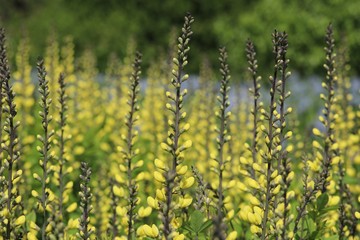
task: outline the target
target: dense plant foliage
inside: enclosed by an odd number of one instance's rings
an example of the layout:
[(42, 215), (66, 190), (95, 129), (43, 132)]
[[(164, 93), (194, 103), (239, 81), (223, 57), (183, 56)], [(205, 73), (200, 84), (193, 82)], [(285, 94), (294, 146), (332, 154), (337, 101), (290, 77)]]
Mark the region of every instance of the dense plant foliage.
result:
[[(171, 41), (171, 51), (152, 61), (145, 75), (142, 71), (142, 55), (129, 43), (128, 55), (121, 61), (114, 56), (110, 57), (105, 76), (99, 82), (95, 56), (88, 50), (79, 58), (74, 57), (74, 44), (70, 38), (61, 46), (54, 40), (49, 43), (44, 59), (39, 59), (37, 65), (37, 88), (32, 79), (29, 57), (29, 42), (26, 38), (19, 43), (14, 70), (9, 68), (4, 29), (0, 33), (1, 126), (0, 203), (0, 239), (220, 239), (360, 239), (360, 151), (360, 104), (353, 101), (348, 73), (348, 53), (345, 47), (336, 48), (332, 24), (327, 26), (325, 37), (324, 67), (327, 73), (323, 76), (321, 99), (323, 107), (310, 137), (298, 127), (301, 119), (288, 101), (291, 95), (287, 85), (291, 78), (291, 63), (288, 55), (289, 37), (286, 32), (274, 31), (272, 35), (272, 62), (268, 64), (271, 70), (266, 89), (259, 74), (256, 47), (250, 39), (244, 47), (248, 64), (247, 77), (248, 93), (240, 92), (240, 87), (232, 82), (227, 50), (224, 46), (219, 49), (219, 75), (212, 70), (208, 58), (203, 61), (197, 87), (193, 88), (186, 68), (191, 65), (190, 50), (194, 18), (187, 13), (180, 35)], [(140, 83), (146, 74), (146, 85)]]

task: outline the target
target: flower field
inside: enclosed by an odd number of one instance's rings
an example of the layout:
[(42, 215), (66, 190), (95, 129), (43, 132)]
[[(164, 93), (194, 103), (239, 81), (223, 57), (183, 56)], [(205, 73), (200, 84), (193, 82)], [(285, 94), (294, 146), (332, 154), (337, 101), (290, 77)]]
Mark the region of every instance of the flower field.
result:
[[(273, 60), (266, 66), (257, 66), (256, 43), (248, 41), (245, 46), (248, 65), (241, 84), (250, 88), (246, 94), (241, 93), (239, 83), (231, 77), (231, 67), (227, 64), (228, 53), (225, 47), (219, 48), (219, 63), (211, 63), (205, 58), (199, 73), (198, 86), (193, 87), (187, 69), (191, 62), (189, 56), (194, 18), (188, 13), (180, 30), (169, 45), (169, 49), (150, 62), (151, 66), (145, 71), (142, 66), (142, 55), (135, 50), (135, 44), (129, 44), (126, 58), (120, 60), (114, 55), (109, 58), (106, 71), (100, 81), (95, 58), (90, 49), (77, 58), (72, 38), (67, 38), (61, 43), (51, 39), (43, 55), (34, 67), (30, 62), (29, 54), (31, 47), (26, 37), (19, 43), (14, 59), (9, 58), (4, 28), (0, 33), (0, 79), (2, 88), (0, 112), (0, 156), (0, 239), (163, 239), (167, 240), (198, 239), (360, 239), (360, 103), (355, 101), (352, 95), (346, 46), (335, 42), (331, 23), (324, 31), (324, 74), (320, 83), (323, 89), (318, 100), (321, 106), (316, 125), (307, 132), (296, 108), (288, 103), (292, 96), (287, 84), (291, 79), (291, 62), (287, 56), (289, 45), (287, 33), (274, 31), (270, 40), (273, 45)], [(269, 69), (269, 76), (260, 77), (259, 68)]]

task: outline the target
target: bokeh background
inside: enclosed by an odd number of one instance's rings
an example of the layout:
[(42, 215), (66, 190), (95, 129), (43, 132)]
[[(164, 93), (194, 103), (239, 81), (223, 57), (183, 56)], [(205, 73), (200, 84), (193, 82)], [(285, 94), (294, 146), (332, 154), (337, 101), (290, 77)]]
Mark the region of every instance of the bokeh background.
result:
[(198, 71), (201, 60), (205, 55), (217, 63), (218, 46), (224, 45), (228, 47), (230, 62), (234, 74), (241, 75), (246, 66), (244, 50), (245, 42), (250, 37), (255, 43), (258, 51), (260, 71), (266, 72), (263, 66), (271, 66), (267, 63), (272, 62), (271, 47), (271, 34), (274, 29), (288, 32), (290, 45), (289, 54), (291, 61), (291, 68), (302, 76), (319, 75), (324, 73), (322, 66), (324, 55), (323, 49), (325, 29), (329, 22), (333, 23), (337, 40), (349, 47), (350, 61), (352, 67), (351, 74), (356, 75), (360, 73), (358, 66), (360, 59), (360, 1), (352, 0), (323, 0), (319, 1), (307, 0), (256, 0), (252, 1), (244, 0), (193, 0), (189, 1), (161, 0), (20, 0), (0, 0), (0, 24), (6, 28), (10, 44), (10, 49), (17, 46), (19, 39), (25, 36), (29, 37), (32, 48), (31, 53), (31, 59), (36, 60), (37, 56), (41, 55), (50, 36), (61, 42), (65, 36), (71, 35), (74, 40), (77, 54), (81, 54), (86, 49), (90, 49), (96, 54), (100, 71), (105, 69), (109, 55), (113, 52), (122, 58), (126, 53), (126, 46), (130, 39), (136, 42), (138, 49), (143, 53), (145, 66), (168, 48), (171, 34), (177, 26), (181, 26), (184, 14), (189, 10), (195, 18), (194, 33), (190, 56), (191, 62), (190, 71), (194, 73)]

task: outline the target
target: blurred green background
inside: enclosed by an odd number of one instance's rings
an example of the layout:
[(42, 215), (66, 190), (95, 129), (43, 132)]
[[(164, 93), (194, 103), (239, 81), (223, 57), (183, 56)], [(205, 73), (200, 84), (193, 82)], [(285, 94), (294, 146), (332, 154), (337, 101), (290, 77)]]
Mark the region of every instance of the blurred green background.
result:
[(360, 61), (360, 1), (354, 0), (324, 0), (320, 1), (308, 0), (219, 0), (193, 0), (185, 1), (167, 0), (14, 0), (0, 0), (0, 24), (6, 28), (10, 45), (10, 49), (15, 47), (21, 37), (29, 36), (32, 47), (32, 60), (44, 53), (44, 49), (50, 34), (54, 32), (60, 42), (68, 35), (73, 36), (78, 55), (86, 48), (92, 49), (98, 57), (100, 70), (104, 70), (109, 53), (116, 52), (121, 58), (126, 52), (126, 46), (130, 39), (134, 39), (137, 44), (137, 48), (143, 53), (145, 65), (167, 50), (172, 29), (178, 29), (182, 24), (184, 15), (188, 10), (195, 17), (193, 41), (191, 45), (190, 66), (192, 72), (198, 71), (198, 67), (202, 58), (207, 55), (213, 62), (217, 63), (218, 46), (226, 45), (229, 52), (230, 64), (235, 74), (241, 74), (246, 66), (244, 48), (246, 39), (250, 38), (255, 42), (258, 52), (260, 70), (269, 69), (272, 65), (271, 33), (275, 29), (288, 32), (289, 36), (289, 56), (291, 60), (291, 69), (303, 75), (323, 74), (322, 66), (324, 59), (324, 37), (326, 26), (332, 21), (335, 30), (337, 43), (343, 39), (349, 50), (353, 74), (359, 74), (360, 70), (357, 66)]

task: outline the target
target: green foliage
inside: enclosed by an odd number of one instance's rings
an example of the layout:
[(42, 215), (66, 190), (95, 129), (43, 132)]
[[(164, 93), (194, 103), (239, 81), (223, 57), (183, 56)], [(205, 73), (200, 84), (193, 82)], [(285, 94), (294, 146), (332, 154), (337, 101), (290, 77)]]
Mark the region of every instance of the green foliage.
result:
[[(0, 12), (0, 24), (6, 27), (11, 38), (16, 43), (24, 34), (29, 36), (32, 41), (33, 48), (32, 59), (40, 55), (46, 43), (46, 36), (55, 31), (60, 36), (73, 35), (75, 42), (76, 48), (82, 51), (89, 48), (94, 50), (99, 60), (100, 69), (105, 69), (106, 60), (112, 50), (121, 56), (126, 55), (126, 45), (130, 39), (136, 39), (138, 47), (143, 53), (145, 68), (149, 65), (150, 61), (168, 46), (171, 29), (179, 25), (185, 12), (190, 11), (199, 21), (193, 26), (196, 33), (194, 39), (194, 49), (190, 55), (193, 64), (189, 67), (191, 72), (197, 70), (203, 55), (207, 55), (212, 61), (216, 61), (217, 55), (216, 49), (222, 44), (226, 44), (228, 49), (231, 53), (229, 60), (230, 65), (245, 65), (243, 45), (250, 36), (257, 46), (259, 55), (264, 57), (258, 60), (261, 67), (272, 60), (270, 52), (271, 46), (265, 36), (270, 36), (274, 28), (288, 33), (290, 46), (289, 57), (292, 61), (293, 69), (305, 74), (315, 73), (322, 74), (322, 50), (323, 30), (329, 22), (333, 22), (334, 28), (342, 30), (341, 35), (345, 34), (351, 55), (351, 65), (356, 66), (356, 62), (360, 62), (360, 48), (359, 39), (357, 35), (358, 19), (360, 12), (360, 3), (356, 1), (327, 0), (323, 1), (298, 0), (294, 1), (279, 0), (241, 1), (234, 0), (218, 1), (163, 1), (159, 0), (147, 1), (141, 0), (137, 1), (125, 0), (120, 1), (110, 0), (106, 1), (92, 0), (83, 1), (74, 0), (31, 1), (20, 0), (16, 1), (2, 1)], [(236, 68), (234, 74), (243, 74), (245, 69)], [(263, 74), (266, 69), (258, 69)]]

